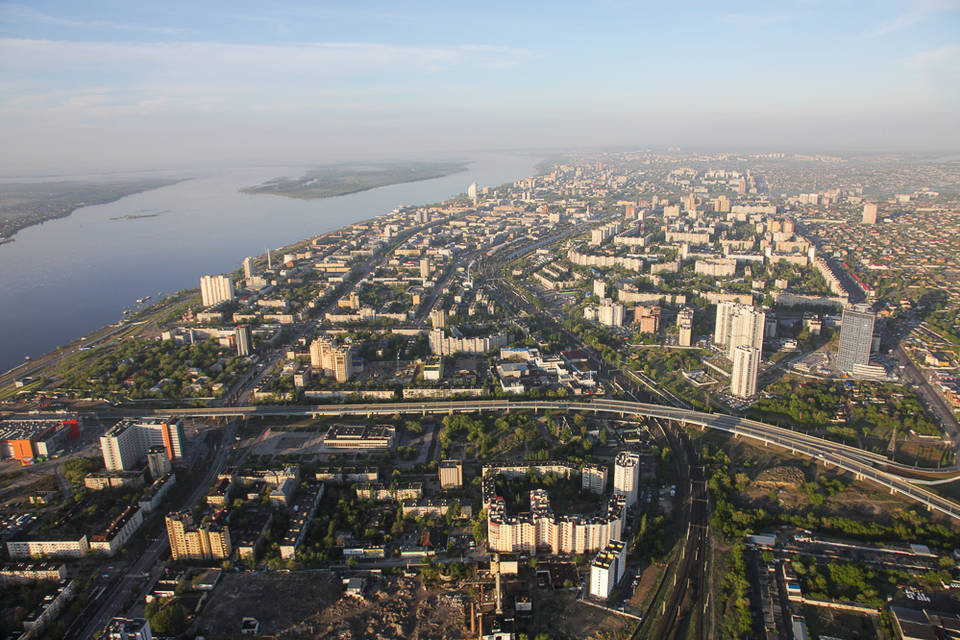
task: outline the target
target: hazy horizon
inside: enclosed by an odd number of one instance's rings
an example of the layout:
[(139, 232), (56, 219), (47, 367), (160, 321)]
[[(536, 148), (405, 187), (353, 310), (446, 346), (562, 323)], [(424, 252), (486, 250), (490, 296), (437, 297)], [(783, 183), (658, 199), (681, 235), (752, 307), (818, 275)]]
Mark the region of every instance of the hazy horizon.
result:
[(845, 150), (952, 152), (960, 142), (960, 1), (881, 2), (862, 7), (803, 1), (778, 5), (631, 7), (616, 2), (532, 7), (502, 3), (438, 8), (372, 2), (360, 7), (330, 4), (167, 3), (155, 6), (50, 1), (0, 3), (0, 141), (7, 150), (0, 171), (3, 175), (261, 164), (303, 164), (389, 157), (446, 156), (482, 151), (649, 146), (838, 152)]

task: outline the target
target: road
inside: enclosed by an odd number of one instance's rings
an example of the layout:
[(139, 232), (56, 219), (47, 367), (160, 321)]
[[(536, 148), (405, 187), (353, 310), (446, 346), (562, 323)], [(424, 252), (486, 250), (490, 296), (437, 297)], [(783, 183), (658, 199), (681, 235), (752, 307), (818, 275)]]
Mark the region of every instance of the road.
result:
[[(65, 637), (69, 639), (84, 640), (91, 637), (97, 631), (104, 628), (110, 619), (120, 614), (126, 600), (124, 594), (126, 581), (147, 575), (167, 552), (169, 548), (169, 542), (166, 535), (161, 535), (151, 543), (145, 552), (123, 570), (116, 574), (104, 593), (93, 605), (99, 604), (96, 609), (89, 612), (85, 611), (76, 621), (74, 628), (70, 629)], [(196, 483), (194, 491), (182, 505), (180, 509), (188, 509), (202, 500), (231, 453), (238, 422), (234, 420), (225, 430), (221, 441), (215, 448), (216, 454), (202, 480)]]
[(154, 414), (197, 417), (332, 416), (371, 416), (375, 415), (445, 413), (520, 410), (540, 411), (544, 410), (579, 411), (650, 417), (676, 421), (692, 426), (723, 431), (739, 437), (745, 437), (766, 445), (773, 445), (853, 473), (859, 480), (869, 480), (919, 503), (930, 509), (960, 520), (960, 505), (918, 486), (937, 482), (928, 478), (947, 480), (960, 478), (960, 470), (920, 470), (893, 462), (879, 455), (835, 442), (761, 422), (733, 416), (617, 399), (583, 400), (471, 400), (308, 405), (256, 406), (155, 410)]

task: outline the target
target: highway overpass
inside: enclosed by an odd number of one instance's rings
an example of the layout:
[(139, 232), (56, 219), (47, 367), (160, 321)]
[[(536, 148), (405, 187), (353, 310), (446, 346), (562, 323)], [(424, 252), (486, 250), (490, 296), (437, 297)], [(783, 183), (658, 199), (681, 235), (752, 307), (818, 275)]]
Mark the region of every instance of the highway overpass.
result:
[(423, 402), (250, 406), (207, 408), (155, 409), (153, 414), (200, 418), (207, 417), (362, 416), (369, 417), (379, 415), (445, 413), (520, 410), (580, 411), (656, 418), (676, 421), (689, 425), (723, 431), (769, 445), (773, 445), (853, 473), (857, 479), (869, 480), (924, 505), (928, 510), (937, 511), (960, 521), (960, 505), (917, 485), (960, 479), (960, 472), (955, 469), (940, 471), (923, 469), (922, 474), (935, 479), (910, 477), (917, 475), (915, 469), (894, 463), (883, 457), (857, 448), (760, 422), (732, 416), (616, 399), (595, 399), (591, 400), (460, 400)]

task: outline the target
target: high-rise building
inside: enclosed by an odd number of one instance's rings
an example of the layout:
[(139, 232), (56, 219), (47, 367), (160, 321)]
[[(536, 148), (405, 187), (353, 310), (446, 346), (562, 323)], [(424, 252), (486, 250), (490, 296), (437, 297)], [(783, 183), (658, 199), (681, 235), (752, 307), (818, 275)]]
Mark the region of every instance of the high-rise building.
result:
[(591, 565), (590, 578), (590, 596), (606, 600), (623, 577), (626, 564), (626, 545), (620, 540), (611, 540), (595, 557)]
[(598, 307), (598, 321), (602, 324), (608, 326), (619, 327), (623, 326), (624, 307), (620, 304), (611, 302), (606, 302)]
[(246, 325), (240, 325), (235, 328), (235, 340), (237, 351), (237, 355), (241, 357), (251, 355), (253, 341), (250, 327)]
[(642, 333), (659, 333), (662, 308), (658, 306), (644, 306), (640, 305), (635, 308), (634, 321), (638, 326)]
[(878, 211), (878, 205), (875, 203), (867, 203), (863, 205), (862, 223), (867, 224), (876, 224)]
[(678, 341), (679, 346), (692, 346), (692, 336), (694, 313), (693, 308), (685, 307), (678, 313), (677, 320), (677, 324), (679, 332)]
[(689, 193), (683, 200), (684, 207), (687, 212), (690, 213), (694, 212), (696, 209), (696, 197), (694, 193)]
[(720, 302), (717, 307), (714, 341), (716, 345), (726, 347), (727, 357), (732, 360), (735, 348), (745, 344), (762, 350), (765, 322), (765, 315), (762, 310), (746, 305), (730, 302)]
[(467, 190), (467, 195), (470, 199), (475, 201), (478, 196), (478, 186), (476, 182), (470, 184)]
[(446, 325), (446, 312), (440, 308), (432, 310), (429, 315), (431, 325), (433, 329), (445, 329)]
[(868, 365), (872, 346), (875, 314), (870, 311), (868, 305), (856, 305), (852, 307), (848, 307), (843, 310), (839, 345), (837, 355), (837, 369), (846, 372), (852, 372), (855, 365)]
[(733, 395), (744, 398), (751, 397), (756, 394), (761, 350), (748, 344), (738, 345), (734, 352), (730, 391)]
[(242, 262), (242, 266), (245, 279), (250, 279), (254, 273), (254, 263), (253, 258), (248, 256)]
[(593, 294), (602, 300), (606, 297), (606, 282), (599, 279), (595, 279), (593, 283)]
[(106, 640), (153, 640), (152, 631), (149, 622), (143, 618), (132, 618), (114, 617), (107, 625), (101, 637)]
[(614, 469), (614, 494), (625, 496), (627, 507), (633, 506), (637, 501), (640, 475), (640, 457), (638, 453), (631, 451), (621, 451), (616, 455)]
[(138, 465), (152, 447), (162, 446), (170, 460), (183, 458), (183, 442), (182, 419), (169, 417), (145, 417), (138, 420), (123, 420), (112, 427), (100, 438), (102, 453), (107, 470), (114, 471), (130, 470)]
[(460, 488), (463, 484), (463, 466), (461, 461), (457, 460), (442, 460), (439, 465), (439, 480), (442, 488), (446, 489), (453, 488)]
[(310, 345), (310, 355), (311, 365), (313, 369), (323, 370), (324, 375), (333, 376), (337, 382), (348, 382), (352, 374), (352, 347), (348, 345), (338, 345), (325, 336), (316, 338)]
[(716, 198), (714, 202), (714, 206), (715, 212), (720, 213), (729, 213), (731, 209), (730, 199), (723, 195), (721, 195)]
[(151, 446), (147, 452), (147, 465), (150, 472), (151, 478), (155, 480), (162, 477), (172, 471), (172, 466), (171, 461), (164, 446)]
[(226, 513), (222, 510), (214, 516), (206, 518), (198, 525), (189, 511), (184, 511), (168, 514), (165, 519), (172, 559), (177, 560), (224, 560), (229, 558), (232, 552), (229, 527), (222, 523)]
[(607, 467), (598, 465), (585, 465), (581, 472), (581, 490), (601, 494), (605, 491), (607, 479)]
[(229, 275), (205, 275), (201, 277), (201, 298), (203, 306), (208, 307), (227, 301), (233, 301), (235, 296), (232, 279)]
[(429, 279), (431, 274), (431, 263), (429, 257), (423, 257), (420, 261), (420, 275), (421, 279), (425, 281)]

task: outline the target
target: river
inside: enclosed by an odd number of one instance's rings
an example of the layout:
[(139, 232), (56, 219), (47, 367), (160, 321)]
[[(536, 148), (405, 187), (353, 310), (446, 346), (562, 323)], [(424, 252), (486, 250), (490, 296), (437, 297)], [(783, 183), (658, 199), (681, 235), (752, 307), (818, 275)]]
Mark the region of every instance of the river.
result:
[(388, 186), (339, 197), (316, 200), (299, 200), (272, 195), (244, 194), (237, 190), (279, 176), (300, 176), (302, 169), (269, 167), (218, 170), (162, 188), (128, 196), (112, 203), (80, 208), (68, 216), (19, 231), (12, 242), (0, 246), (0, 373), (22, 362), (25, 356), (38, 356), (119, 319), (124, 308), (136, 307), (136, 299), (184, 289), (198, 287), (201, 274), (234, 271), (245, 256), (263, 253), (265, 247), (279, 247), (365, 219), (379, 216), (399, 206), (430, 204), (464, 192), (470, 183), (496, 186), (531, 174), (538, 159), (528, 155), (475, 155), (466, 171), (430, 180)]

